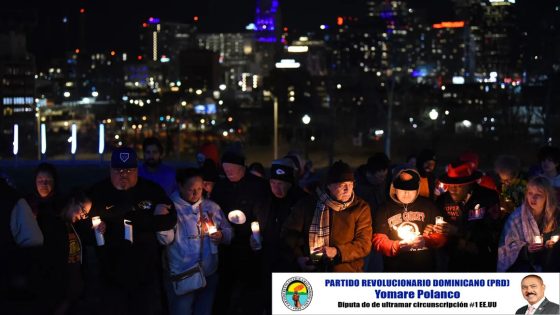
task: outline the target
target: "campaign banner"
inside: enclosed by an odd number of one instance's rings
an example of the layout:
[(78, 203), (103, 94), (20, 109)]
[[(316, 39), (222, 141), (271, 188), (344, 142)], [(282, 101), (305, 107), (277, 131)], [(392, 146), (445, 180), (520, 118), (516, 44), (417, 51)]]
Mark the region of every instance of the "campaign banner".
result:
[[(541, 308), (536, 314), (549, 314), (543, 311), (553, 309), (557, 315), (560, 296), (560, 273), (554, 273), (381, 273), (273, 273), (272, 282), (272, 314), (397, 314), (515, 314), (521, 309), (523, 315), (529, 305), (546, 298), (546, 302), (540, 302)], [(523, 279), (529, 275), (536, 275), (540, 277), (530, 277)]]

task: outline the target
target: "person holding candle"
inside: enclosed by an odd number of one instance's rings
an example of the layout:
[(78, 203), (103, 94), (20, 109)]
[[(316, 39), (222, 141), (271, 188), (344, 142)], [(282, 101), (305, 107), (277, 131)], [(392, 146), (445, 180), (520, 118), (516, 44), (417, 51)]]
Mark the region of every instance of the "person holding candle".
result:
[[(164, 191), (158, 184), (138, 176), (138, 163), (136, 153), (132, 148), (120, 147), (112, 150), (110, 177), (94, 185), (89, 192), (92, 202), (91, 217), (99, 216), (106, 225), (104, 236), (105, 242), (104, 246), (95, 246), (99, 266), (100, 288), (97, 292), (101, 295), (104, 314), (158, 314), (162, 308), (160, 289), (161, 285), (161, 252), (156, 233), (172, 229), (176, 223), (176, 212), (173, 204)], [(133, 228), (133, 242), (126, 240), (124, 220), (129, 220)], [(91, 238), (95, 237), (92, 231)]]
[(213, 201), (203, 198), (203, 180), (201, 172), (197, 168), (178, 169), (176, 176), (178, 191), (172, 194), (171, 198), (177, 211), (178, 221), (174, 229), (159, 233), (158, 238), (161, 244), (166, 245), (166, 255), (168, 264), (164, 267), (171, 275), (179, 274), (193, 267), (196, 263), (200, 262), (203, 268), (207, 283), (206, 287), (197, 290), (183, 295), (176, 294), (168, 277), (164, 277), (164, 284), (167, 292), (170, 314), (211, 314), (214, 298), (218, 284), (218, 244), (229, 244), (233, 236), (233, 231), (219, 206)]
[(299, 267), (303, 271), (352, 272), (362, 272), (364, 267), (364, 258), (369, 255), (371, 248), (371, 236), (372, 230), (370, 209), (368, 204), (354, 194), (354, 175), (350, 166), (342, 161), (336, 161), (329, 169), (326, 176), (324, 188), (316, 190), (316, 195), (307, 196), (297, 203), (285, 222), (282, 231), (282, 235), (287, 247), (291, 249)]
[[(260, 276), (262, 272), (262, 255), (260, 251), (254, 251), (250, 245), (252, 232), (250, 223), (257, 220), (257, 215), (266, 204), (267, 184), (265, 180), (250, 173), (245, 166), (245, 157), (240, 147), (233, 145), (223, 153), (221, 163), (224, 175), (219, 178), (211, 195), (211, 199), (219, 205), (232, 224), (234, 235), (229, 246), (221, 246), (219, 266), (220, 282), (214, 307), (216, 314), (250, 314), (259, 312), (263, 309), (264, 291), (259, 282), (252, 279), (256, 276)], [(254, 303), (245, 303), (249, 299)]]
[[(64, 314), (78, 312), (76, 303), (79, 299), (84, 288), (84, 282), (82, 266), (84, 251), (84, 247), (88, 241), (89, 234), (82, 231), (87, 231), (88, 219), (92, 204), (90, 199), (83, 191), (76, 191), (71, 194), (61, 212), (50, 220), (43, 228), (45, 258), (43, 265), (45, 274), (43, 278), (48, 288), (45, 288), (44, 298), (49, 303), (45, 304), (51, 314)], [(106, 225), (102, 221), (94, 228), (101, 234), (105, 232)]]
[(284, 223), (292, 211), (297, 202), (307, 195), (297, 184), (295, 174), (295, 167), (293, 161), (287, 158), (283, 158), (272, 161), (270, 171), (268, 205), (261, 210), (257, 215), (263, 239), (263, 257), (265, 261), (265, 272), (269, 278), (271, 272), (287, 272), (296, 270), (293, 259), (286, 250), (283, 240), (281, 238), (281, 230)]
[(448, 240), (444, 247), (438, 251), (438, 271), (468, 272), (481, 271), (491, 272), (496, 270), (497, 248), (501, 227), (499, 203), (499, 198), (497, 192), (479, 185), (478, 180), (482, 177), (482, 173), (475, 169), (474, 165), (470, 162), (457, 161), (448, 165), (445, 173), (438, 179), (448, 187), (447, 191), (437, 199), (436, 204), (443, 214), (446, 223), (432, 226), (434, 231), (445, 235)]
[(420, 175), (415, 169), (404, 169), (396, 174), (390, 186), (390, 199), (375, 212), (373, 223), (373, 248), (384, 255), (384, 271), (393, 272), (425, 272), (434, 271), (436, 267), (435, 254), (434, 249), (442, 246), (445, 242), (445, 237), (440, 233), (433, 231), (432, 227), (436, 222), (436, 218), (442, 214), (430, 199), (419, 196), (420, 184)]
[(538, 176), (531, 179), (527, 184), (524, 202), (509, 216), (502, 232), (500, 243), (497, 267), (498, 271), (534, 271), (541, 272), (545, 265), (552, 247), (558, 246), (552, 236), (560, 234), (559, 223), (559, 211), (555, 191), (549, 179), (543, 176)]

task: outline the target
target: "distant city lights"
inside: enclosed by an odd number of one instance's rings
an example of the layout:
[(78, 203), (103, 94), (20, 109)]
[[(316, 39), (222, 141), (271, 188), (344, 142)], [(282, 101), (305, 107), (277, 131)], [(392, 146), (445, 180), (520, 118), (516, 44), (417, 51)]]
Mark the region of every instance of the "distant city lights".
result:
[(160, 23), (160, 19), (159, 18), (149, 17), (148, 22), (150, 24), (156, 24)]
[(452, 79), (452, 83), (455, 84), (460, 85), (465, 83), (465, 81), (464, 77), (460, 76), (454, 76)]
[(438, 118), (439, 114), (437, 110), (435, 109), (431, 109), (431, 110), (428, 115), (431, 120), (436, 120)]
[(465, 22), (463, 21), (452, 21), (448, 22), (443, 22), (434, 24), (431, 26), (435, 29), (448, 28), (462, 28), (465, 26)]
[(338, 26), (342, 26), (344, 23), (344, 18), (342, 17), (337, 17), (337, 22), (336, 22)]
[(295, 61), (294, 59), (282, 59), (281, 61), (276, 63), (275, 66), (278, 69), (295, 69), (300, 67), (300, 63)]
[(308, 46), (288, 46), (287, 49), (288, 52), (293, 53), (303, 53), (308, 52), (309, 48)]

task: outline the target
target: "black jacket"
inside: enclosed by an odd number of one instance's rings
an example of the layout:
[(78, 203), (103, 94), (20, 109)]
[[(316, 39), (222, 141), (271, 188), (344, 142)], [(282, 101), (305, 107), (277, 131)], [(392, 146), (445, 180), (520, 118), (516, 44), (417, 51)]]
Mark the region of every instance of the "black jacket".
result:
[[(373, 221), (373, 234), (385, 234), (391, 241), (400, 241), (398, 227), (409, 228), (421, 235), (422, 235), (427, 224), (435, 224), (435, 217), (442, 214), (432, 201), (424, 197), (418, 197), (414, 202), (408, 205), (406, 212), (403, 205), (391, 199), (386, 203), (377, 211)], [(426, 239), (425, 247), (416, 251), (400, 252), (393, 256), (384, 256), (384, 271), (408, 272), (435, 271), (435, 252)]]
[[(109, 179), (103, 180), (92, 187), (90, 192), (92, 207), (89, 217), (100, 216), (107, 226), (104, 236), (106, 245), (96, 247), (100, 265), (102, 279), (107, 284), (128, 287), (134, 287), (146, 284), (153, 284), (157, 277), (161, 264), (159, 254), (159, 245), (156, 238), (156, 232), (172, 229), (178, 220), (173, 204), (160, 186), (148, 180), (138, 178), (138, 182), (134, 187), (124, 191), (115, 189)], [(124, 225), (122, 221), (126, 219), (132, 221), (133, 231), (133, 244), (124, 239)], [(153, 216), (154, 211), (157, 204), (171, 205), (170, 214)], [(94, 231), (89, 231), (92, 236)]]
[(232, 210), (240, 210), (246, 215), (246, 221), (242, 224), (232, 224), (234, 231), (234, 235), (230, 247), (232, 251), (236, 253), (237, 258), (242, 259), (244, 255), (250, 255), (252, 251), (249, 245), (249, 240), (251, 233), (251, 222), (257, 221), (257, 214), (266, 204), (268, 193), (268, 185), (267, 181), (250, 173), (247, 171), (244, 176), (240, 181), (234, 183), (225, 178), (221, 178), (216, 184), (212, 192), (211, 199), (217, 203), (227, 217)]
[[(496, 271), (498, 241), (502, 226), (499, 217), (499, 198), (495, 191), (473, 184), (471, 195), (466, 203), (453, 201), (449, 192), (444, 193), (436, 202), (438, 206), (442, 211), (445, 221), (456, 226), (458, 230), (458, 235), (450, 235), (447, 244), (443, 249), (443, 254), (449, 258), (448, 271), (461, 272), (477, 271), (482, 272), (491, 272)], [(474, 209), (478, 206), (478, 216)]]
[(265, 205), (257, 215), (259, 223), (262, 228), (261, 232), (263, 237), (263, 252), (266, 268), (268, 272), (283, 272), (296, 271), (295, 258), (291, 255), (291, 251), (285, 246), (285, 242), (281, 239), (281, 233), (284, 223), (292, 211), (296, 203), (307, 195), (299, 186), (293, 185), (285, 198), (280, 199), (276, 197), (269, 190), (269, 199), (266, 206)]

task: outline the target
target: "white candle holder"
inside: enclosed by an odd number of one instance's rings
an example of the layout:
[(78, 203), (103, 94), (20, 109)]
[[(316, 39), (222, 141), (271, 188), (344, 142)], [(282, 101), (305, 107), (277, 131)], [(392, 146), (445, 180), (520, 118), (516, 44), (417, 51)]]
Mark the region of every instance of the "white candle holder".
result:
[(257, 245), (257, 250), (260, 250), (262, 247), (260, 231), (260, 227), (258, 222), (256, 221), (255, 221), (251, 223), (251, 228), (253, 236)]
[(94, 229), (95, 232), (96, 242), (98, 246), (103, 246), (105, 243), (104, 239), (104, 235), (98, 230), (99, 225), (101, 224), (101, 220), (99, 216), (94, 216), (96, 217), (92, 217), (92, 225)]
[(124, 223), (124, 238), (132, 243), (133, 243), (133, 228), (132, 223), (130, 220), (126, 220), (126, 218), (123, 223)]

